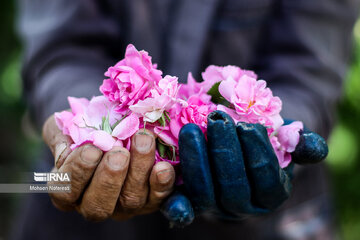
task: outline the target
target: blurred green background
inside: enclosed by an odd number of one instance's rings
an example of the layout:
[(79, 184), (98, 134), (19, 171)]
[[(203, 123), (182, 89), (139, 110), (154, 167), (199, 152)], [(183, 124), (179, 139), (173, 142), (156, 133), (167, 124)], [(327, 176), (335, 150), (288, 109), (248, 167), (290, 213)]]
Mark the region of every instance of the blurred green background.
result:
[[(20, 75), (21, 45), (16, 37), (15, 30), (15, 9), (12, 1), (3, 1), (0, 6), (0, 108), (0, 130), (2, 137), (0, 141), (0, 182), (4, 183), (10, 179), (15, 179), (16, 175), (29, 169), (33, 161), (37, 160), (37, 153), (41, 143), (40, 138), (36, 133), (27, 123), (28, 116), (22, 96)], [(351, 67), (349, 71), (344, 91), (344, 96), (338, 107), (338, 122), (329, 141), (330, 154), (327, 162), (330, 167), (335, 195), (339, 226), (344, 239), (359, 239), (360, 233), (360, 152), (358, 146), (360, 146), (360, 110), (360, 21), (355, 25), (354, 36), (355, 41)], [(19, 202), (19, 195), (13, 194), (0, 194), (0, 240), (5, 239), (13, 219), (13, 214), (16, 210)]]
[[(21, 174), (30, 169), (32, 162), (36, 161), (39, 147), (41, 143), (40, 138), (28, 125), (26, 119), (27, 115), (24, 102), (22, 98), (22, 90), (20, 77), (21, 51), (20, 43), (16, 37), (15, 30), (15, 8), (14, 1), (2, 1), (0, 4), (0, 133), (1, 136), (0, 141), (0, 183), (10, 183), (9, 181), (16, 180), (20, 183), (22, 178)], [(19, 194), (0, 194), (0, 240), (7, 239), (6, 236), (12, 226), (14, 215), (21, 199)]]

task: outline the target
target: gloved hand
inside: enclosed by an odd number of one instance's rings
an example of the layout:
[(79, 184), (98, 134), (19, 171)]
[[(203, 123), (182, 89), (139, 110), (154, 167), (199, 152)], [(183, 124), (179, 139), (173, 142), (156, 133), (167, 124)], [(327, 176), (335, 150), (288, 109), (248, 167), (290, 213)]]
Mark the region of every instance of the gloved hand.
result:
[[(162, 207), (162, 212), (172, 225), (180, 227), (190, 224), (196, 215), (207, 213), (213, 214), (223, 219), (232, 220), (238, 220), (250, 215), (264, 214), (278, 207), (289, 197), (291, 190), (291, 179), (293, 163), (303, 164), (316, 163), (322, 160), (327, 156), (328, 148), (324, 139), (317, 134), (306, 129), (300, 133), (300, 141), (292, 155), (292, 162), (286, 169), (281, 169), (274, 151), (268, 137), (265, 127), (259, 124), (238, 123), (236, 127), (230, 116), (220, 111), (216, 111), (208, 115), (207, 144), (203, 134), (199, 127), (194, 124), (187, 124), (181, 130), (179, 137), (179, 146), (182, 175), (184, 183), (181, 189), (170, 196)], [(285, 121), (288, 125), (291, 121)]]

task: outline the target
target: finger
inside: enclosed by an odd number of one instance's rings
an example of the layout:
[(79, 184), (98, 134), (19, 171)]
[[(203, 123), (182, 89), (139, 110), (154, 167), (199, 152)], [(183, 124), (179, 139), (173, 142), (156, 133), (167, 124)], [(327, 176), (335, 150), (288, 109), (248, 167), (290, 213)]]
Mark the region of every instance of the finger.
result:
[(116, 204), (117, 204), (121, 189), (125, 180), (129, 164), (130, 154), (125, 148), (118, 147), (114, 147), (111, 151), (107, 152), (103, 157), (96, 170), (90, 184), (83, 195), (81, 203), (78, 209), (81, 214), (87, 219), (97, 221), (105, 220), (113, 214)]
[[(311, 131), (304, 126), (304, 129), (300, 133), (300, 137), (298, 145), (296, 147), (295, 152), (291, 153), (292, 157), (292, 161), (299, 164), (312, 164), (317, 163), (323, 161), (327, 157), (328, 153), (328, 147), (325, 139), (316, 133)], [(295, 121), (294, 120), (284, 119), (284, 125), (288, 125)]]
[(188, 124), (181, 128), (179, 136), (179, 152), (182, 175), (184, 183), (185, 191), (191, 202), (196, 212), (199, 213), (215, 208), (216, 204), (214, 190), (209, 163), (205, 138), (200, 128), (194, 124)]
[(70, 146), (72, 142), (71, 138), (70, 137), (63, 134), (56, 124), (54, 115), (52, 115), (52, 116), (48, 118), (43, 127), (42, 135), (43, 137), (44, 142), (48, 145), (53, 155), (55, 160), (54, 165), (58, 168), (60, 168), (71, 151)]
[(157, 210), (163, 200), (172, 192), (175, 179), (175, 171), (173, 167), (170, 163), (166, 162), (158, 162), (153, 168), (150, 177), (150, 190), (148, 200), (146, 207), (149, 211), (153, 211)]
[(238, 123), (237, 128), (238, 135), (242, 146), (247, 173), (252, 187), (253, 199), (253, 203), (259, 206), (269, 209), (275, 209), (289, 197), (291, 190), (291, 183), (287, 174), (279, 166), (278, 160), (270, 142), (265, 127), (259, 124)]
[[(92, 145), (88, 144), (76, 149), (72, 152), (70, 154), (61, 167), (56, 171), (62, 173), (69, 173), (71, 177), (71, 193), (64, 192), (60, 193), (49, 193), (58, 206), (68, 207), (69, 206), (75, 206), (77, 201), (91, 178), (103, 154), (101, 150), (96, 147)], [(49, 182), (49, 184), (54, 184), (54, 182)]]
[(148, 183), (151, 170), (155, 160), (155, 139), (154, 135), (150, 132), (146, 130), (140, 130), (132, 137), (131, 146), (131, 159), (130, 163), (127, 177), (124, 185), (120, 195), (120, 201), (122, 208), (126, 211), (130, 211), (141, 208), (145, 205), (147, 199), (148, 193)]
[(262, 209), (254, 207), (251, 202), (251, 191), (245, 168), (243, 156), (239, 140), (237, 136), (235, 125), (231, 117), (222, 111), (214, 111), (208, 115), (208, 143), (212, 167), (215, 174), (214, 178), (217, 185), (217, 193), (219, 193), (219, 199), (223, 210), (233, 214), (252, 213), (250, 214), (263, 213)]
[(324, 138), (317, 134), (304, 128), (304, 131), (300, 132), (300, 137), (299, 142), (295, 150), (292, 154), (292, 161), (299, 164), (313, 164), (322, 161), (327, 157), (328, 153), (328, 147), (326, 142)]
[(173, 193), (165, 202), (162, 206), (161, 209), (162, 214), (167, 218), (170, 223), (170, 227), (177, 227), (182, 228), (192, 223), (195, 217), (195, 215), (191, 204), (188, 198), (180, 192), (176, 191), (178, 192)]
[[(53, 205), (58, 209), (62, 211), (70, 211), (75, 210), (75, 206), (76, 207), (74, 204), (70, 204), (62, 202), (58, 199), (56, 197), (57, 195), (52, 194), (54, 193), (49, 193), (50, 197), (50, 199)], [(55, 166), (50, 173), (54, 173), (58, 172), (58, 170)], [(47, 182), (48, 186), (52, 184), (54, 184), (54, 182)], [(63, 184), (65, 183), (58, 182), (55, 184)]]

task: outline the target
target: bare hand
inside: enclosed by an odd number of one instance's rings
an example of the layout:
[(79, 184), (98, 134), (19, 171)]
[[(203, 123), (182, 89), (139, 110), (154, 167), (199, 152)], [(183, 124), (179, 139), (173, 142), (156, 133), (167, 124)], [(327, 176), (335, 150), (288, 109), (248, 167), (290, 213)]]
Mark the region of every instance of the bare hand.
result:
[(155, 137), (151, 132), (142, 130), (138, 131), (132, 138), (131, 152), (121, 147), (115, 147), (108, 152), (104, 153), (98, 148), (90, 144), (85, 145), (71, 151), (70, 146), (72, 142), (70, 138), (62, 134), (55, 122), (54, 116), (51, 116), (44, 125), (43, 130), (43, 138), (45, 142), (51, 150), (55, 159), (55, 165), (52, 172), (71, 173), (71, 193), (51, 193), (49, 194), (54, 205), (61, 210), (76, 210), (87, 219), (98, 221), (110, 218), (121, 220), (127, 219), (133, 216), (149, 213), (158, 210), (159, 206), (162, 202), (172, 191), (175, 178), (174, 168), (168, 162), (160, 162), (154, 165), (155, 157)]

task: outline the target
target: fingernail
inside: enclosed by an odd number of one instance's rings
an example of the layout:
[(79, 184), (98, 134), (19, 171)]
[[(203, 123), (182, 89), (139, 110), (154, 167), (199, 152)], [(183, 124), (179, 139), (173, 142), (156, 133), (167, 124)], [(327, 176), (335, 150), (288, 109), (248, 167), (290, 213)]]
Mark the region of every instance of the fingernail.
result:
[(67, 144), (64, 142), (56, 146), (55, 151), (55, 166), (56, 166), (59, 160), (66, 149), (67, 148)]
[(137, 133), (135, 137), (135, 145), (138, 151), (142, 153), (148, 153), (150, 150), (152, 146), (153, 141), (153, 137), (147, 133), (145, 132), (140, 132), (142, 133)]
[(109, 154), (107, 158), (108, 160), (108, 164), (113, 170), (117, 170), (122, 169), (126, 166), (129, 156), (120, 151), (118, 152), (114, 152)]
[(86, 145), (83, 149), (81, 153), (81, 159), (85, 162), (89, 164), (94, 164), (98, 162), (99, 162), (100, 158), (102, 154), (102, 151), (96, 147), (95, 147), (91, 145)]
[(161, 171), (156, 174), (158, 182), (164, 184), (169, 182), (172, 177), (171, 170), (168, 169), (166, 170)]

